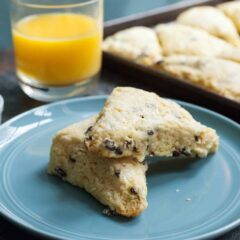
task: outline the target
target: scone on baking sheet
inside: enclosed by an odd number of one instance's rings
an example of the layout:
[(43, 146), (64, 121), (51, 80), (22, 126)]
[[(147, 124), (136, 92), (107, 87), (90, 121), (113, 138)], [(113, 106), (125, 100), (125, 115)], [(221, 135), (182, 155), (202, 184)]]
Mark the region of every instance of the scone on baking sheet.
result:
[(155, 29), (156, 31), (165, 56), (180, 54), (185, 55), (195, 55), (213, 57), (217, 57), (234, 61), (240, 62), (240, 49), (235, 47), (223, 40), (211, 35), (204, 30), (198, 29), (192, 27), (177, 23), (168, 23), (166, 24), (161, 24), (157, 25)]
[(228, 17), (232, 20), (239, 32), (240, 32), (240, 2), (238, 1), (228, 1), (218, 5), (217, 7)]
[(147, 194), (147, 190), (145, 174), (147, 166), (134, 160), (128, 158), (122, 159), (113, 159), (111, 160), (99, 157), (92, 153), (89, 153), (86, 148), (84, 142), (84, 132), (95, 122), (95, 117), (70, 126), (58, 132), (54, 138), (51, 149), (51, 156), (48, 167), (48, 173), (57, 176), (73, 185), (83, 188), (103, 204), (107, 206), (113, 211), (127, 217), (134, 217), (141, 213), (147, 206), (147, 202), (146, 198)]
[(209, 153), (216, 151), (218, 144), (218, 136), (214, 130), (205, 126), (194, 120), (192, 116), (184, 109), (174, 102), (160, 97), (154, 93), (130, 87), (116, 87), (107, 100), (95, 123), (86, 133), (86, 143), (88, 150), (102, 156), (116, 158), (127, 157), (131, 157), (135, 158), (139, 161), (143, 161), (145, 155), (168, 156), (174, 156), (205, 157)]
[(177, 18), (177, 22), (183, 24), (202, 29), (215, 36), (221, 38), (226, 41), (239, 48), (240, 44), (240, 40), (237, 29), (233, 23), (223, 12), (216, 8), (211, 6), (197, 6), (199, 7), (194, 7), (187, 10), (181, 13)]
[(106, 38), (103, 43), (103, 50), (110, 53), (147, 66), (154, 64), (162, 59), (162, 52), (156, 34), (152, 29), (142, 26), (138, 26), (123, 30), (118, 32), (112, 36)]
[(234, 62), (222, 59), (202, 57), (203, 56), (185, 56), (177, 55), (167, 57), (160, 63), (156, 65), (156, 67), (176, 77), (178, 77), (198, 85), (202, 86), (219, 94), (223, 96), (240, 102), (240, 65)]

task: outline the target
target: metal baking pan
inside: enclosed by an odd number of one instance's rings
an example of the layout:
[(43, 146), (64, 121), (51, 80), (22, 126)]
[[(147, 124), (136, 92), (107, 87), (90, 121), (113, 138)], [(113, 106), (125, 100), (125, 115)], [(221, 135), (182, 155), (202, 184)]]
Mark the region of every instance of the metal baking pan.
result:
[[(155, 88), (159, 89), (168, 96), (171, 97), (180, 99), (194, 103), (216, 111), (225, 115), (239, 122), (240, 122), (240, 103), (234, 101), (221, 96), (201, 87), (182, 80), (178, 79), (158, 70), (146, 67), (108, 53), (104, 52), (103, 57), (103, 61), (104, 67), (110, 68), (123, 74), (127, 74), (134, 79), (138, 79), (138, 81), (144, 81), (155, 86)], [(169, 22), (176, 19), (177, 15), (188, 8), (199, 5), (215, 5), (224, 2), (223, 0), (200, 0), (196, 1), (186, 1), (160, 8), (155, 10), (140, 14), (138, 14), (123, 18), (111, 21), (105, 23), (104, 32), (104, 37), (109, 36), (121, 30), (134, 26), (139, 26), (139, 25), (152, 27), (159, 23)]]

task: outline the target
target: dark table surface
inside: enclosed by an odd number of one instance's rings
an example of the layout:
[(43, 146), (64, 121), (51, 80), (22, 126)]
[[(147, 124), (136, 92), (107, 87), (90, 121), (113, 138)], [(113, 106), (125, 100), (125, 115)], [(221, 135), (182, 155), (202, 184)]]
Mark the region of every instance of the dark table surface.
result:
[[(7, 51), (3, 52), (0, 52), (0, 94), (4, 97), (5, 105), (3, 115), (3, 121), (6, 121), (11, 118), (23, 112), (33, 108), (44, 104), (44, 103), (33, 100), (28, 97), (22, 92), (17, 83), (17, 80), (14, 71), (14, 65), (13, 56), (11, 51)], [(97, 95), (106, 94), (110, 93), (112, 89), (116, 86), (131, 86), (140, 88), (156, 92), (162, 96), (171, 97), (164, 94), (160, 90), (145, 83), (138, 82), (137, 79), (129, 79), (129, 77), (113, 72), (109, 69), (103, 68), (98, 86), (95, 90), (92, 91), (91, 95)], [(25, 230), (21, 229), (14, 224), (8, 221), (3, 217), (0, 216), (0, 240), (31, 239), (39, 239), (29, 233)], [(216, 239), (218, 240), (240, 240), (240, 226), (230, 232)]]

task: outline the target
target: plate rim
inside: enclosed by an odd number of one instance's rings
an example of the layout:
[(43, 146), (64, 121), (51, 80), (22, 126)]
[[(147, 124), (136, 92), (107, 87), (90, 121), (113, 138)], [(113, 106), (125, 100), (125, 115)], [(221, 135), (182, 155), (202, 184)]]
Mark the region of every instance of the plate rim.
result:
[[(47, 107), (51, 107), (56, 105), (60, 105), (66, 103), (70, 103), (80, 101), (104, 99), (108, 97), (110, 95), (96, 95), (92, 96), (88, 96), (75, 98), (63, 100), (51, 103), (47, 103), (43, 105), (30, 109), (13, 117), (9, 119), (5, 122), (0, 125), (0, 130), (7, 125), (8, 125), (12, 122), (30, 113), (42, 108)], [(185, 101), (179, 100), (172, 98), (167, 98), (163, 97), (163, 98), (174, 101), (181, 105), (181, 106), (184, 105), (190, 107), (195, 108), (201, 111), (212, 114), (222, 119), (223, 120), (228, 122), (238, 127), (240, 126), (240, 124), (237, 122), (224, 115), (204, 107), (191, 103)]]
[[(27, 221), (20, 218), (15, 214), (8, 210), (0, 200), (0, 215), (5, 218), (18, 227), (19, 227), (36, 236), (43, 236), (48, 238), (57, 239), (65, 239), (53, 233), (50, 233), (37, 227), (32, 225)], [(29, 114), (31, 114), (35, 111), (42, 108), (51, 107), (57, 106), (65, 104), (70, 104), (76, 102), (88, 101), (95, 100), (106, 100), (109, 95), (98, 95), (92, 96), (81, 97), (63, 100), (51, 103), (45, 104), (41, 106), (36, 107), (17, 115), (0, 125), (0, 132), (7, 126), (9, 126), (12, 122), (16, 121)], [(203, 107), (187, 102), (179, 100), (167, 98), (174, 101), (184, 107), (186, 106), (192, 108), (196, 109), (202, 112), (207, 113), (221, 119), (222, 120), (227, 122), (235, 127), (239, 128), (240, 124), (229, 118), (223, 115)], [(235, 228), (240, 225), (240, 216), (237, 220), (233, 221), (226, 225), (215, 230), (192, 238), (187, 238), (190, 240), (194, 240), (207, 239), (219, 236)]]

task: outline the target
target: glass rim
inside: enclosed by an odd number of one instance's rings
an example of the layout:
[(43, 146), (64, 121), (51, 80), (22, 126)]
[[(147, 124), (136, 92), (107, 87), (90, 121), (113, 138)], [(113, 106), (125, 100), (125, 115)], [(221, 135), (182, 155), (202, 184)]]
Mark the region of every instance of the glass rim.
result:
[(85, 6), (93, 4), (97, 2), (103, 1), (101, 0), (86, 0), (85, 2), (77, 3), (55, 4), (49, 4), (51, 5), (43, 4), (37, 4), (25, 2), (19, 2), (19, 0), (11, 0), (12, 3), (14, 3), (27, 7), (31, 8), (48, 9), (56, 9), (71, 8)]

